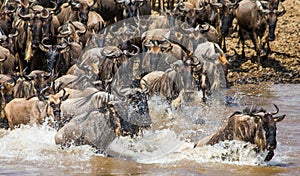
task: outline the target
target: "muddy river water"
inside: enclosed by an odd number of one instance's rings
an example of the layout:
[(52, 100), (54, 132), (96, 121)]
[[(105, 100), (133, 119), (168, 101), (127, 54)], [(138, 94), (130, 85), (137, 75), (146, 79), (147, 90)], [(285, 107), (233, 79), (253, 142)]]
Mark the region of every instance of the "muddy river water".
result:
[[(96, 154), (90, 146), (76, 146), (63, 150), (55, 143), (54, 138), (56, 131), (48, 126), (34, 127), (23, 126), (12, 131), (0, 130), (0, 175), (129, 175), (249, 175), (300, 175), (300, 102), (300, 84), (262, 84), (260, 85), (246, 85), (233, 87), (225, 91), (224, 95), (221, 95), (207, 105), (202, 104), (191, 107), (184, 106), (179, 109), (165, 112), (166, 105), (154, 97), (149, 103), (154, 127), (145, 131), (142, 137), (131, 139), (124, 136), (114, 140), (107, 152), (114, 157), (105, 157), (100, 154)], [(212, 146), (193, 148), (195, 142), (219, 129), (226, 121), (227, 117), (237, 110), (241, 111), (247, 106), (257, 105), (264, 108), (268, 111), (275, 111), (274, 102), (280, 109), (279, 114), (286, 114), (286, 118), (281, 122), (277, 124), (277, 139), (278, 143), (274, 158), (269, 162), (263, 162), (263, 154), (255, 154), (250, 145), (237, 141), (228, 141)]]

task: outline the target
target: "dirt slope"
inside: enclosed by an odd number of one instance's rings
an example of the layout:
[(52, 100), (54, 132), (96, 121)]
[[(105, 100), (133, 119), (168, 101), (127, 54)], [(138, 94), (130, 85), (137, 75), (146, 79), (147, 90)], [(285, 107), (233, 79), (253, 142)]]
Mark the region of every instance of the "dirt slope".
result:
[[(287, 12), (281, 17), (279, 17), (275, 34), (276, 34), (276, 40), (271, 43), (271, 47), (272, 53), (267, 57), (269, 58), (263, 57), (262, 59), (262, 63), (260, 67), (257, 66), (257, 61), (254, 50), (250, 48), (246, 48), (246, 57), (243, 61), (239, 56), (231, 65), (230, 64), (228, 77), (229, 81), (232, 85), (238, 84), (257, 83), (264, 81), (269, 81), (277, 83), (300, 83), (300, 0), (286, 0), (283, 4), (285, 7)], [(236, 32), (234, 33), (232, 38), (227, 38), (227, 47), (228, 49), (236, 47), (238, 41)], [(253, 46), (251, 42), (247, 40), (248, 46)], [(238, 53), (241, 54), (241, 48), (237, 48)], [(281, 7), (278, 8), (281, 10)]]

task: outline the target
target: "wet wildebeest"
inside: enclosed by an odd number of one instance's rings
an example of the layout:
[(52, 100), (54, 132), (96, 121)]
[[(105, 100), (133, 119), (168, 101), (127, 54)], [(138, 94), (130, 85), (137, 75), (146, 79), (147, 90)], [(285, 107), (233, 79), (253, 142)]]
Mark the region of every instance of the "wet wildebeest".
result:
[(64, 94), (61, 96), (57, 94), (51, 94), (48, 96), (43, 95), (45, 94), (40, 95), (40, 97), (34, 97), (29, 99), (25, 98), (16, 98), (9, 102), (4, 109), (4, 112), (9, 124), (10, 129), (15, 129), (13, 128), (17, 125), (26, 124), (34, 125), (32, 124), (42, 124), (46, 117), (50, 117), (52, 122), (54, 122), (60, 119), (60, 117), (61, 109), (60, 111), (61, 102), (67, 100), (68, 96), (64, 90)]
[(143, 128), (148, 128), (151, 124), (151, 119), (149, 113), (148, 105), (146, 95), (139, 89), (132, 89), (132, 91), (127, 97), (127, 101), (114, 101), (106, 102), (103, 106), (99, 107), (99, 111), (92, 111), (79, 115), (75, 117), (69, 122), (62, 127), (58, 132), (55, 137), (56, 144), (60, 144), (64, 147), (68, 147), (73, 142), (74, 145), (90, 145), (96, 148), (99, 152), (104, 152), (111, 142), (117, 137), (121, 135), (124, 136), (129, 135), (132, 137), (139, 134)]
[(227, 123), (218, 131), (208, 138), (204, 139), (199, 142), (194, 146), (209, 145), (213, 145), (222, 141), (229, 140), (239, 140), (252, 143), (256, 145), (256, 151), (261, 152), (267, 150), (268, 152), (267, 157), (266, 155), (265, 161), (271, 160), (274, 155), (274, 151), (277, 147), (276, 134), (276, 123), (282, 121), (285, 117), (285, 115), (275, 117), (273, 116), (279, 112), (279, 108), (274, 104), (275, 108), (276, 108), (276, 112), (267, 112), (263, 109), (251, 108), (246, 108), (241, 112), (236, 112), (232, 114), (229, 118)]

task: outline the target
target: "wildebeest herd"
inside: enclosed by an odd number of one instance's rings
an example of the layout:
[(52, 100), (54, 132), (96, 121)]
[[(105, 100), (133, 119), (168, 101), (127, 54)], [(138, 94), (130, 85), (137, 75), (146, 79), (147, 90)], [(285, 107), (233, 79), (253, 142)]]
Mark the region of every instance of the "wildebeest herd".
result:
[[(151, 128), (152, 123), (148, 103), (149, 97), (157, 93), (173, 108), (178, 108), (181, 103), (195, 101), (198, 92), (202, 93), (202, 101), (204, 104), (212, 93), (227, 86), (227, 66), (236, 54), (227, 54), (225, 38), (237, 29), (232, 28), (235, 18), (243, 48), (248, 35), (253, 42), (259, 63), (261, 52), (270, 52), (269, 41), (275, 40), (275, 32), (277, 18), (285, 13), (285, 9), (279, 0), (262, 1), (254, 0), (231, 1), (189, 0), (184, 2), (145, 0), (10, 0), (1, 0), (0, 40), (0, 51), (1, 73), (0, 77), (1, 95), (1, 126), (12, 129), (22, 124), (41, 124), (50, 116), (49, 124), (58, 130), (55, 141), (63, 146), (88, 144), (103, 152), (115, 138), (122, 135), (134, 137), (141, 134), (143, 129)], [(282, 120), (285, 116), (273, 117), (279, 110), (275, 104), (276, 113), (268, 113), (262, 109), (246, 109), (242, 112), (235, 112), (228, 120), (228, 124), (204, 143), (212, 145), (221, 141), (237, 139), (256, 144), (258, 151), (268, 150), (267, 161), (273, 157), (276, 146), (276, 123)], [(160, 6), (160, 15), (150, 15), (156, 7), (157, 2)], [(283, 7), (279, 12), (278, 7)]]

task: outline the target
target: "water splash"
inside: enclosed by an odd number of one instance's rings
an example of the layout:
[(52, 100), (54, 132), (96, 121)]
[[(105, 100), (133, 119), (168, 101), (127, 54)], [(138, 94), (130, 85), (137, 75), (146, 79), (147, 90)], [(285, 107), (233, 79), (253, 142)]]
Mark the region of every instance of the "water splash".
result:
[[(2, 166), (4, 166), (8, 173), (11, 173), (9, 169), (11, 167), (16, 168), (20, 166), (20, 170), (23, 170), (22, 166), (26, 165), (26, 168), (31, 167), (31, 166), (45, 168), (49, 168), (49, 166), (54, 166), (58, 168), (73, 168), (89, 170), (90, 165), (88, 161), (89, 161), (91, 157), (95, 155), (95, 152), (93, 148), (89, 146), (81, 146), (77, 147), (73, 146), (63, 151), (60, 146), (55, 144), (55, 136), (57, 132), (56, 130), (44, 124), (41, 126), (33, 125), (34, 126), (25, 125), (21, 125), (20, 127), (13, 130), (2, 131), (3, 135), (0, 139), (0, 162), (6, 164)], [(28, 170), (32, 170), (32, 168)]]

